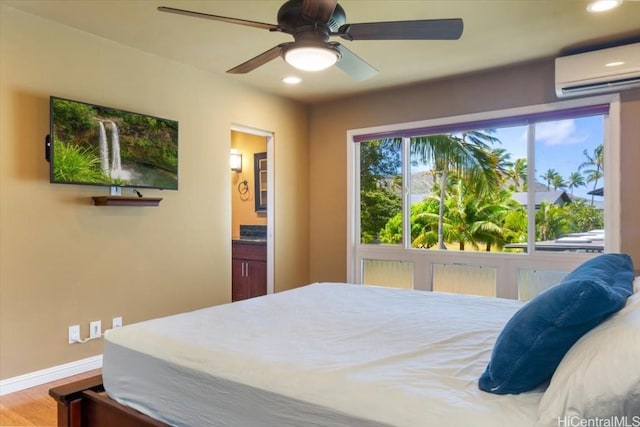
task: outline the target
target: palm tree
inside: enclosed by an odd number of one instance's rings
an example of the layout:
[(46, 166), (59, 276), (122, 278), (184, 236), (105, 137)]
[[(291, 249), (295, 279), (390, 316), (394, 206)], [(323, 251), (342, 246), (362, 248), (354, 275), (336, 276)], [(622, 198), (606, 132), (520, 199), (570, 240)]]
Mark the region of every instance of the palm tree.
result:
[(566, 188), (567, 184), (566, 183), (560, 174), (558, 174), (553, 177), (552, 182), (554, 189), (554, 190)]
[(536, 239), (542, 241), (555, 239), (568, 231), (568, 219), (564, 213), (564, 210), (560, 207), (551, 203), (541, 202), (539, 210), (536, 213), (535, 219), (536, 229)]
[(550, 191), (551, 185), (559, 174), (555, 169), (551, 168), (552, 169), (548, 169), (546, 173), (539, 177), (546, 181), (547, 185), (547, 190)]
[(431, 163), (440, 176), (440, 192), (438, 230), (438, 249), (445, 249), (444, 240), (444, 219), (445, 197), (449, 173), (453, 173), (459, 177), (463, 177), (471, 183), (475, 192), (479, 194), (499, 187), (501, 170), (496, 154), (490, 151), (492, 144), (501, 142), (489, 134), (496, 131), (490, 129), (483, 131), (466, 131), (458, 134), (436, 135), (413, 138), (411, 146), (411, 154), (419, 157), (423, 163)]
[(514, 167), (514, 163), (511, 160), (511, 154), (506, 149), (502, 148), (493, 148), (491, 151), (496, 157), (499, 167), (505, 177), (508, 177), (510, 169)]
[(494, 246), (501, 248), (512, 239), (515, 231), (510, 228), (514, 225), (508, 223), (507, 219), (512, 213), (520, 208), (520, 204), (512, 198), (512, 192), (507, 189), (502, 189), (491, 193), (481, 201), (481, 204), (478, 210), (478, 215), (484, 221), (475, 232), (476, 238), (485, 243), (485, 251), (490, 252), (493, 245)]
[(452, 188), (450, 196), (446, 199), (447, 211), (447, 223), (449, 234), (453, 240), (458, 242), (460, 250), (465, 250), (465, 244), (469, 243), (478, 251), (480, 243), (484, 243), (485, 251), (490, 252), (492, 246), (503, 247), (507, 231), (503, 226), (503, 220), (507, 212), (518, 205), (511, 197), (511, 191), (503, 189), (488, 193), (480, 197), (468, 190), (465, 180), (459, 178)]
[[(440, 218), (438, 214), (440, 205), (440, 197), (432, 194), (422, 202), (411, 206), (411, 231), (412, 247), (421, 248), (429, 248), (438, 244), (438, 230)], [(439, 189), (435, 185), (434, 189), (439, 195)], [(447, 230), (447, 225), (443, 223), (443, 228)], [(446, 218), (442, 221), (447, 222)]]
[(528, 171), (527, 162), (525, 158), (518, 158), (507, 171), (507, 176), (513, 183), (511, 187), (513, 191), (519, 192), (520, 191), (526, 191), (527, 187), (527, 177)]
[(570, 175), (567, 182), (567, 187), (570, 191), (571, 197), (573, 200), (574, 190), (575, 189), (579, 187), (587, 185), (586, 184), (584, 177), (580, 172), (574, 172), (570, 174)]
[[(439, 198), (433, 194), (419, 202), (412, 204), (410, 208), (411, 240), (411, 247), (418, 248), (429, 248), (437, 244), (437, 231), (439, 202)], [(402, 212), (398, 212), (394, 217), (390, 218), (385, 226), (380, 233), (380, 241), (384, 243), (395, 244), (402, 242), (403, 228), (403, 219)], [(439, 193), (439, 190), (433, 193)]]
[[(599, 180), (604, 177), (604, 149), (603, 144), (601, 144), (595, 148), (591, 156), (586, 149), (583, 151), (583, 155), (587, 158), (587, 161), (578, 166), (578, 171), (585, 169), (587, 182), (593, 182), (593, 186), (592, 191), (596, 189)], [(592, 206), (594, 203), (594, 196), (592, 193), (591, 202)]]
[(505, 243), (523, 243), (527, 242), (527, 210), (522, 206), (516, 206), (504, 214), (503, 222), (504, 234), (503, 234)]

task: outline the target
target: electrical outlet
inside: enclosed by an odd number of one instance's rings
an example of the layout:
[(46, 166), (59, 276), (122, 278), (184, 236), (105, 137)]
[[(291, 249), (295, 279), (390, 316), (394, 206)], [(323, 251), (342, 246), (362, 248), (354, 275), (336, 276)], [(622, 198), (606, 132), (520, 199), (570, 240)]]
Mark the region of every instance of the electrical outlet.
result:
[(75, 326), (70, 326), (68, 329), (68, 341), (70, 344), (80, 342), (80, 326), (78, 325), (73, 325)]
[(114, 329), (122, 327), (122, 317), (114, 317), (112, 320), (112, 329)]
[(92, 339), (100, 338), (102, 334), (101, 326), (101, 322), (99, 319), (98, 321), (94, 321), (90, 322), (90, 333), (89, 338)]

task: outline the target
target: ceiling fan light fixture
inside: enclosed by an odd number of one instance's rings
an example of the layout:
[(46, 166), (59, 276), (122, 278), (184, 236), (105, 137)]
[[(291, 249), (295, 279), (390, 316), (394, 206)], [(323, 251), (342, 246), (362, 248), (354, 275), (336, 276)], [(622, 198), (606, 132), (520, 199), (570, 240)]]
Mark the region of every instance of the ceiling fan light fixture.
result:
[(328, 46), (294, 46), (285, 52), (284, 57), (285, 61), (296, 68), (305, 71), (320, 71), (328, 68), (335, 64), (340, 58), (338, 50)]
[(273, 24), (162, 6), (158, 7), (159, 11), (251, 27), (291, 35), (295, 41), (279, 44), (228, 70), (229, 74), (245, 74), (254, 70), (277, 58), (281, 58), (286, 62), (296, 68), (305, 71), (321, 71), (334, 65), (355, 80), (362, 81), (372, 77), (379, 71), (345, 46), (337, 42), (331, 42), (331, 37), (337, 36), (347, 41), (372, 40), (458, 40), (464, 31), (462, 18), (444, 19), (425, 19), (402, 21), (389, 21), (354, 23), (347, 23), (344, 9), (338, 4), (338, 0), (287, 0), (277, 11), (277, 24)]

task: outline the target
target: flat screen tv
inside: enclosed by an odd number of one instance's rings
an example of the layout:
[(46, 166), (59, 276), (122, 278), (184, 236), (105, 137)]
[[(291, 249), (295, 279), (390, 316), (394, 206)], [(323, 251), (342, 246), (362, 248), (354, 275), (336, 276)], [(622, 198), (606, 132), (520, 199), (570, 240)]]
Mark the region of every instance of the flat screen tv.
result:
[(50, 135), (47, 142), (49, 151), (48, 156), (50, 163), (50, 182), (55, 183), (96, 185), (139, 188), (178, 189), (178, 122), (170, 120), (52, 96), (50, 100)]

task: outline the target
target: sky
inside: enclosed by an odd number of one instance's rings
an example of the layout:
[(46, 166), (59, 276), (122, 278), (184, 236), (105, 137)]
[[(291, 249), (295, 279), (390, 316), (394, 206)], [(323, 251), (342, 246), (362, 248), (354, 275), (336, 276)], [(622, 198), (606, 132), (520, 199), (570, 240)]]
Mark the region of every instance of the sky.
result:
[[(553, 167), (566, 181), (572, 172), (578, 171), (579, 165), (588, 160), (582, 152), (586, 149), (592, 157), (594, 149), (604, 141), (604, 121), (603, 116), (594, 116), (581, 118), (538, 123), (535, 130), (536, 136), (535, 153), (536, 172), (535, 177), (538, 182), (546, 183), (540, 176)], [(527, 137), (526, 125), (517, 127), (499, 128), (494, 135), (503, 143), (497, 146), (507, 150), (511, 155), (511, 162), (519, 158), (526, 158), (527, 147), (526, 143)], [(593, 183), (588, 183), (586, 187), (580, 187), (574, 190), (574, 195), (590, 199), (586, 193), (593, 189)], [(597, 188), (604, 186), (602, 178), (598, 183)]]

